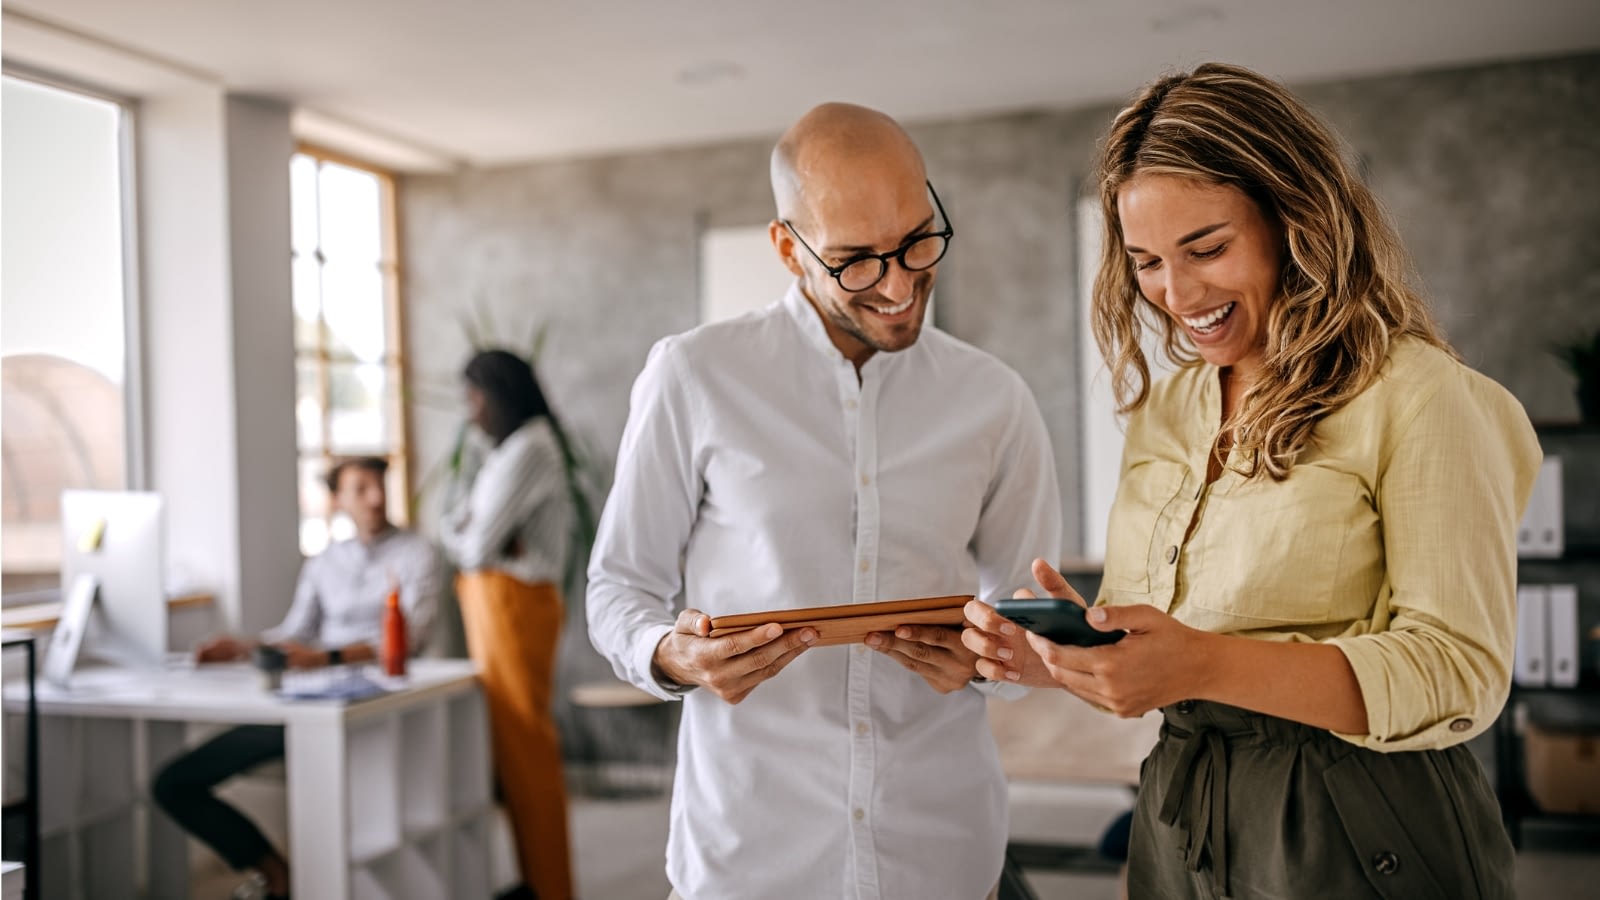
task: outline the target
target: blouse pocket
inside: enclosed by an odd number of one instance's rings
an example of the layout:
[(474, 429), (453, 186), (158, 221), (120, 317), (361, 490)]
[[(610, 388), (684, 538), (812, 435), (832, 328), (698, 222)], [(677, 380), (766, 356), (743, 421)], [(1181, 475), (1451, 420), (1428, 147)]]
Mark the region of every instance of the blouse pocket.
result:
[(1188, 472), (1187, 465), (1165, 460), (1150, 460), (1132, 466), (1119, 482), (1108, 525), (1103, 587), (1109, 591), (1148, 592), (1153, 564), (1152, 547), (1156, 542), (1163, 513), (1180, 492)]
[(1357, 606), (1370, 607), (1370, 590), (1364, 587), (1379, 566), (1356, 540), (1350, 560), (1345, 559), (1355, 533), (1376, 533), (1376, 514), (1362, 480), (1354, 475), (1313, 465), (1300, 465), (1281, 483), (1264, 476), (1232, 482), (1225, 490), (1214, 490), (1204, 509), (1190, 556), (1191, 600), (1196, 606), (1264, 625), (1315, 625), (1351, 617), (1339, 598), (1354, 600)]

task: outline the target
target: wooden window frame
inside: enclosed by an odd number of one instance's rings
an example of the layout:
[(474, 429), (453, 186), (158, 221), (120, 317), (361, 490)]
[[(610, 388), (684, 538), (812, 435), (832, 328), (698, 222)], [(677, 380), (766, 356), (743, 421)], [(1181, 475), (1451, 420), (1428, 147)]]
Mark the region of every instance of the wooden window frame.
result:
[[(399, 445), (389, 447), (385, 455), (390, 467), (389, 484), (398, 487), (401, 497), (388, 497), (389, 520), (400, 526), (409, 526), (413, 478), (413, 434), (406, 399), (411, 375), (406, 343), (398, 195), (398, 178), (394, 172), (359, 158), (310, 143), (298, 142), (293, 153), (314, 159), (318, 167), (331, 163), (374, 175), (379, 182), (381, 240), (379, 265), (386, 317), (384, 366), (391, 366), (399, 382), (388, 392), (388, 410)], [(294, 355), (296, 366), (310, 360), (317, 366), (322, 441), (320, 448), (304, 448), (296, 436), (297, 486), (301, 462), (319, 459), (325, 472), (333, 460), (344, 455), (332, 452), (329, 368), (335, 361), (324, 341), (325, 328), (320, 326), (317, 347), (307, 351), (295, 338)], [(331, 503), (323, 518), (330, 528), (335, 515)], [(319, 298), (319, 327), (322, 316), (322, 305)], [(291, 251), (291, 263), (298, 257)], [(303, 509), (297, 521), (306, 516)], [(319, 232), (318, 247), (320, 255), (321, 239)], [(327, 263), (319, 260), (319, 268)]]

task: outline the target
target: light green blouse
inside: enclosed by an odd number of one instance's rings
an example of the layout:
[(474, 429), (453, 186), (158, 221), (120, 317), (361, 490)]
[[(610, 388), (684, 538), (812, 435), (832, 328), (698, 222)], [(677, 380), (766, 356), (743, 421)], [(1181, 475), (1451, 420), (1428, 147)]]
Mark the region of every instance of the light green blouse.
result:
[(1205, 486), (1206, 463), (1221, 417), (1218, 369), (1205, 364), (1183, 369), (1153, 387), (1148, 403), (1130, 417), (1121, 477), (1110, 519), (1101, 604), (1148, 603), (1199, 629), (1267, 640), (1329, 642), (1346, 653), (1363, 693), (1371, 734), (1338, 736), (1377, 751), (1445, 748), (1489, 728), (1508, 695), (1516, 621), (1516, 531), (1543, 453), (1522, 406), (1503, 387), (1423, 342), (1407, 337), (1394, 344), (1380, 380), (1323, 422), (1285, 481), (1240, 476), (1237, 455), (1215, 483)]

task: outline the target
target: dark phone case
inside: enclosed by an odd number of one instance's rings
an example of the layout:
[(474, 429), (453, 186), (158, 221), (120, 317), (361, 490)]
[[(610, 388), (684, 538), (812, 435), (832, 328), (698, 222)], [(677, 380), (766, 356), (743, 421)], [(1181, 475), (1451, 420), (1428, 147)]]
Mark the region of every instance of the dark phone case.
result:
[(1018, 625), (1059, 644), (1079, 646), (1098, 646), (1116, 643), (1126, 635), (1125, 631), (1119, 630), (1108, 632), (1099, 631), (1087, 622), (1084, 608), (1071, 600), (1047, 598), (1031, 599), (1000, 599), (995, 605), (996, 610)]

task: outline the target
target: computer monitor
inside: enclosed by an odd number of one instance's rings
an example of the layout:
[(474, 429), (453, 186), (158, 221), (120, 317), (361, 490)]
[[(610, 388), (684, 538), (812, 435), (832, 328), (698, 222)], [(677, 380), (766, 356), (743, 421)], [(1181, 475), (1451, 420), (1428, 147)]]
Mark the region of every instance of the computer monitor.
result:
[(123, 665), (160, 666), (167, 650), (168, 615), (164, 579), (164, 509), (161, 495), (146, 492), (69, 490), (62, 493), (61, 514), (63, 543), (62, 586), (67, 591), (84, 575), (92, 576), (97, 586), (87, 631), (84, 635), (80, 654)]

